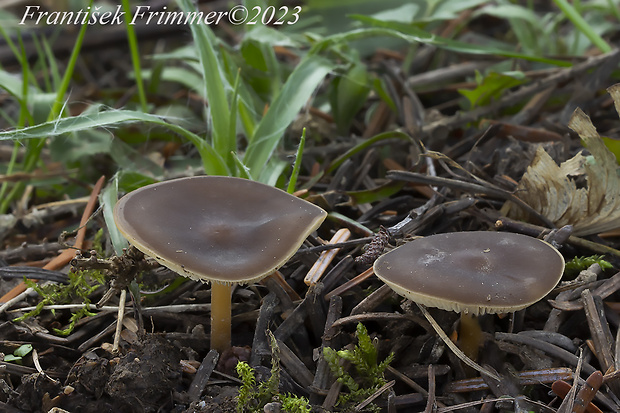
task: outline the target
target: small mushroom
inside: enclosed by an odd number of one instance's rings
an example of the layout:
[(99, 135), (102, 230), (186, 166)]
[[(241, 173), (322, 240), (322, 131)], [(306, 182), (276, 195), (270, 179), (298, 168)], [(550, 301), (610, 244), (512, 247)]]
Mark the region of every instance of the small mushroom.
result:
[(524, 235), (506, 232), (475, 231), (438, 234), (411, 241), (381, 256), (374, 263), (374, 273), (399, 294), (421, 304), (442, 309), (475, 314), (513, 312), (528, 307), (546, 296), (558, 283), (563, 273), (564, 260), (561, 254), (549, 244), (541, 240)]
[[(383, 255), (376, 260), (373, 267), (375, 274), (397, 293), (417, 303), (425, 315), (430, 316), (423, 306), (428, 306), (473, 315), (514, 312), (526, 308), (546, 296), (558, 283), (563, 273), (564, 257), (551, 245), (541, 240), (524, 235), (505, 232), (473, 231), (437, 234), (411, 241)], [(443, 339), (445, 333), (437, 331)]]
[(120, 199), (114, 210), (115, 222), (120, 231), (135, 247), (181, 275), (204, 282), (211, 282), (211, 348), (221, 352), (230, 347), (231, 329), (231, 284), (255, 282), (271, 274), (290, 259), (310, 233), (319, 227), (327, 215), (323, 209), (271, 186), (244, 179), (218, 176), (199, 176), (166, 181), (146, 186), (132, 192)]

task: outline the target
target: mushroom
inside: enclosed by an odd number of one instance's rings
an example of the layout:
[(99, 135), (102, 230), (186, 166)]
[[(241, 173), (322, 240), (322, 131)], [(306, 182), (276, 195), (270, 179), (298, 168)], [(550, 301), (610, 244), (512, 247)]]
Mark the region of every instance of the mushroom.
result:
[[(563, 273), (564, 257), (552, 246), (544, 241), (524, 235), (504, 232), (474, 231), (437, 234), (411, 241), (379, 257), (373, 265), (374, 273), (396, 292), (418, 304), (425, 315), (431, 316), (423, 306), (428, 306), (473, 315), (514, 312), (526, 308), (546, 296), (558, 283)], [(438, 331), (442, 338), (446, 334)]]
[(122, 234), (138, 249), (179, 274), (203, 282), (211, 282), (211, 348), (221, 352), (231, 346), (231, 284), (256, 282), (271, 274), (289, 260), (310, 233), (319, 227), (327, 215), (325, 211), (317, 206), (271, 186), (240, 178), (217, 176), (198, 176), (165, 181), (140, 188), (122, 197), (114, 208), (115, 223)]

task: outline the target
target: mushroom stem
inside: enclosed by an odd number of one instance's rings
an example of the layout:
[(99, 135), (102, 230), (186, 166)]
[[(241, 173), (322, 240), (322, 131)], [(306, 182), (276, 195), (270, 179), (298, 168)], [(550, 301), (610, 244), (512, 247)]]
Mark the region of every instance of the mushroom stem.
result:
[(211, 348), (221, 354), (231, 347), (231, 285), (215, 282), (211, 283), (211, 329), (210, 344)]
[(501, 378), (496, 374), (481, 366), (465, 355), (449, 338), (432, 316), (423, 304), (416, 303), (423, 314), (440, 337), (453, 353), (467, 365), (472, 368), (490, 377), (499, 382), (501, 382)]
[(466, 355), (473, 360), (477, 360), (480, 345), (482, 341), (482, 331), (479, 323), (476, 317), (469, 313), (462, 312), (460, 317), (459, 336), (459, 346)]

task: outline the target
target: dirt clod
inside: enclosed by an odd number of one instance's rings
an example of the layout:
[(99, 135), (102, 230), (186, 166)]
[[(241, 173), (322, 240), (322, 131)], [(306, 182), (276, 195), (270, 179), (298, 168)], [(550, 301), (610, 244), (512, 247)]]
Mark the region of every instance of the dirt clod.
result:
[(114, 355), (99, 348), (89, 351), (75, 363), (67, 379), (66, 385), (74, 390), (70, 392), (62, 392), (66, 387), (39, 374), (25, 376), (16, 397), (10, 400), (11, 405), (29, 411), (39, 411), (48, 407), (59, 407), (72, 412), (108, 412), (112, 413), (155, 412), (166, 406), (165, 410), (170, 410), (172, 403), (172, 390), (180, 386), (181, 376), (181, 352), (169, 342), (157, 335), (147, 335), (121, 355)]

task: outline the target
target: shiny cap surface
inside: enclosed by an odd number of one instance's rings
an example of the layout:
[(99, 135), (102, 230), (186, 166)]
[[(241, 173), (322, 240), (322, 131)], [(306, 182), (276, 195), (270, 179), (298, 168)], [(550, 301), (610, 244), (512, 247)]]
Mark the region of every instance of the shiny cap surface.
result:
[(187, 277), (205, 282), (212, 281), (229, 284), (256, 281), (268, 275), (288, 261), (310, 233), (320, 226), (327, 214), (324, 210), (313, 204), (273, 187), (245, 179), (219, 176), (199, 176), (165, 181), (140, 188), (122, 197), (114, 209), (115, 222), (120, 231), (133, 245), (146, 254), (153, 257), (163, 265)]
[(475, 314), (514, 312), (535, 303), (547, 295), (558, 283), (563, 273), (564, 257), (551, 245), (541, 240), (524, 235), (506, 232), (474, 231), (438, 234), (411, 241), (379, 257), (374, 264), (374, 273), (399, 294), (421, 304), (442, 309)]

